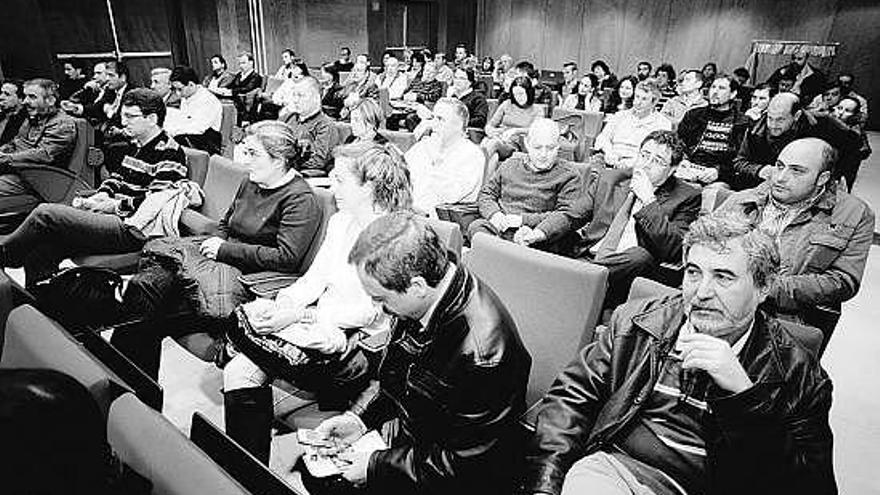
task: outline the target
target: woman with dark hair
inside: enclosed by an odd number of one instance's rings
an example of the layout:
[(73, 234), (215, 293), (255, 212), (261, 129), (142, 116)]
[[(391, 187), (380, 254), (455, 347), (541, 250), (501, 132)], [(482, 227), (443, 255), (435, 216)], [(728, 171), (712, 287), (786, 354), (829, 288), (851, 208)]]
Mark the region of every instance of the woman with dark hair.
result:
[(385, 115), (378, 103), (371, 98), (359, 101), (352, 109), (350, 113), (351, 135), (345, 140), (345, 144), (372, 142), (382, 145), (388, 142), (387, 138), (378, 131), (385, 119)]
[(70, 376), (50, 369), (2, 369), (0, 373), (0, 459), (0, 477), (3, 493), (9, 495), (134, 495), (150, 493), (151, 483), (120, 463), (111, 450), (107, 442), (105, 421), (97, 404), (86, 388)]
[(623, 110), (632, 109), (635, 87), (638, 83), (636, 76), (628, 76), (623, 78), (618, 82), (617, 86), (606, 103), (603, 109), (605, 113), (610, 114)]
[(224, 57), (220, 54), (216, 54), (211, 57), (210, 61), (212, 69), (210, 74), (205, 77), (203, 81), (203, 86), (213, 93), (217, 93), (216, 89), (223, 88), (229, 88), (232, 84), (235, 75), (228, 71), (228, 66)]
[(481, 75), (490, 75), (494, 72), (495, 68), (495, 63), (491, 56), (485, 56), (482, 60), (480, 66), (479, 71)]
[(596, 60), (591, 65), (591, 72), (598, 78), (597, 90), (600, 92), (616, 88), (618, 81), (616, 76), (611, 71), (607, 63), (602, 60)]
[(566, 98), (562, 105), (563, 109), (582, 110), (596, 112), (600, 112), (602, 107), (601, 99), (597, 96), (598, 79), (593, 73), (588, 73), (581, 78), (576, 87), (576, 90)]
[(535, 104), (535, 90), (529, 77), (525, 76), (519, 76), (513, 80), (510, 89), (510, 98), (501, 103), (485, 127), (486, 137), (482, 142), (481, 146), (488, 157), (490, 170), (494, 169), (493, 165), (503, 161), (510, 157), (514, 151), (522, 150), (522, 139), (532, 122), (544, 115), (544, 108)]
[(319, 81), (321, 84), (322, 109), (325, 114), (334, 119), (340, 119), (341, 110), (344, 106), (344, 99), (342, 95), (343, 88), (340, 83), (340, 77), (339, 72), (335, 63), (327, 63), (322, 66), (319, 75)]
[[(131, 279), (123, 297), (123, 311), (130, 317), (141, 317), (146, 322), (135, 328), (114, 332), (111, 342), (151, 377), (158, 377), (161, 340), (166, 336), (182, 337), (192, 333), (207, 332), (216, 337), (221, 336), (229, 316), (237, 306), (249, 298), (239, 278), (242, 274), (269, 270), (296, 273), (316, 235), (322, 214), (318, 201), (298, 169), (309, 158), (288, 125), (278, 121), (262, 121), (247, 127), (245, 140), (235, 149), (236, 161), (248, 168), (248, 176), (241, 183), (230, 207), (218, 227), (217, 235), (179, 238), (168, 237), (152, 240), (143, 249), (138, 273)], [(209, 361), (216, 358), (223, 339), (215, 339), (214, 345), (194, 352), (201, 358)], [(173, 322), (166, 321), (169, 315), (176, 315)]]
[(272, 414), (272, 393), (269, 385), (275, 377), (291, 382), (299, 388), (317, 392), (325, 402), (345, 399), (365, 385), (365, 363), (356, 351), (357, 335), (361, 332), (371, 335), (388, 329), (387, 320), (359, 283), (356, 268), (348, 262), (348, 256), (361, 231), (375, 219), (385, 214), (411, 208), (412, 198), (409, 172), (401, 154), (394, 146), (365, 142), (339, 147), (335, 152), (336, 165), (331, 174), (331, 186), (339, 211), (330, 218), (325, 238), (313, 263), (307, 272), (292, 285), (280, 291), (274, 299), (259, 299), (244, 306), (243, 310), (253, 331), (248, 331), (240, 326), (230, 330), (230, 340), (240, 352), (224, 368), (225, 413), (227, 433), (261, 460), (268, 463)]
[(702, 89), (704, 96), (708, 96), (708, 91), (718, 73), (717, 63), (711, 62), (707, 62), (703, 67), (701, 71), (703, 75), (703, 82)]

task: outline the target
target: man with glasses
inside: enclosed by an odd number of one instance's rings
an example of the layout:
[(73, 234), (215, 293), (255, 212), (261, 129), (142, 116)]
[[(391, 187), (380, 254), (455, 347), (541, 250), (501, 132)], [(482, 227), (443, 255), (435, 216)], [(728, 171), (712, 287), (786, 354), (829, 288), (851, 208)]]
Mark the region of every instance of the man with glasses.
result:
[[(24, 267), (27, 287), (52, 275), (57, 269), (60, 261), (74, 255), (123, 253), (140, 250), (149, 237), (177, 234), (175, 226), (174, 232), (163, 231), (162, 222), (154, 222), (165, 191), (172, 191), (169, 185), (188, 177), (184, 152), (178, 143), (161, 129), (167, 111), (160, 95), (150, 89), (134, 89), (125, 95), (122, 100), (121, 120), (126, 134), (132, 141), (121, 168), (102, 183), (94, 195), (74, 199), (72, 206), (60, 204), (42, 204), (32, 211), (21, 225), (0, 244), (0, 267)], [(201, 203), (201, 192), (181, 186), (182, 206)]]
[(573, 253), (575, 257), (608, 267), (608, 290), (605, 301), (606, 307), (613, 308), (626, 299), (632, 281), (639, 276), (651, 276), (661, 262), (679, 262), (682, 258), (682, 239), (689, 226), (698, 216), (701, 200), (699, 189), (675, 177), (675, 172), (684, 155), (684, 145), (675, 133), (665, 129), (647, 134), (629, 168), (593, 170), (588, 176), (583, 194), (571, 208), (575, 223), (587, 224), (578, 231), (579, 236)]

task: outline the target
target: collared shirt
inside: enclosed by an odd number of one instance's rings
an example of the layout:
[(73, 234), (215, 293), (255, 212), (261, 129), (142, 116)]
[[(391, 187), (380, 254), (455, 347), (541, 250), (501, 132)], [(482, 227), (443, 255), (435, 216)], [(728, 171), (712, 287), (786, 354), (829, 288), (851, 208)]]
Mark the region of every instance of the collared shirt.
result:
[(665, 116), (652, 110), (646, 117), (638, 118), (631, 109), (619, 112), (613, 115), (603, 131), (597, 136), (595, 148), (615, 155), (621, 160), (626, 160), (635, 157), (642, 142), (647, 135), (656, 130), (672, 130), (672, 124)]
[(413, 190), (413, 206), (433, 217), (436, 216), (435, 207), (440, 204), (449, 203), (476, 202), (482, 182), (485, 156), (480, 147), (463, 136), (447, 147), (442, 148), (439, 136), (431, 135), (412, 146), (404, 155), (411, 175)]
[(72, 118), (62, 111), (53, 107), (48, 113), (26, 118), (15, 138), (10, 142), (0, 148), (0, 153), (6, 153), (10, 155), (12, 163), (31, 163), (61, 166), (66, 166), (75, 143), (76, 137), (76, 126)]
[(182, 135), (199, 135), (205, 133), (209, 128), (219, 132), (222, 118), (222, 103), (209, 91), (200, 84), (193, 95), (187, 98), (182, 98), (179, 109), (169, 108), (167, 114), (164, 128), (167, 133), (173, 136)]
[(453, 279), (456, 271), (456, 265), (450, 261), (444, 276), (438, 284), (435, 290), (437, 294), (437, 296), (427, 311), (419, 320), (422, 330), (426, 329), (437, 308)]

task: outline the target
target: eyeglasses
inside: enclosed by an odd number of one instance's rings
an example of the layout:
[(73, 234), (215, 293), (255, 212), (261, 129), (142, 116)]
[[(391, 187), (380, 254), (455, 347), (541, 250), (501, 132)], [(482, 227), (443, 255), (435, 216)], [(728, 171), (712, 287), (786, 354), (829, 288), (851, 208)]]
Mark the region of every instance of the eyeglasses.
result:
[(667, 167), (667, 158), (660, 156), (651, 154), (644, 150), (640, 150), (638, 155), (641, 160), (645, 163), (653, 167)]
[(123, 112), (119, 115), (124, 119), (131, 120), (137, 118), (144, 117), (144, 114), (140, 113), (133, 113)]

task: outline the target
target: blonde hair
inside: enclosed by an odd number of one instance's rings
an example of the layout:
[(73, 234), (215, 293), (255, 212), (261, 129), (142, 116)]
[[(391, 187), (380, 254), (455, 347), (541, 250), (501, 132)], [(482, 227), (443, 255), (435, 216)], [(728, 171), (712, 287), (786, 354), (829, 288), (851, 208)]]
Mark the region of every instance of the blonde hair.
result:
[(373, 142), (365, 142), (339, 146), (334, 151), (334, 159), (345, 159), (350, 162), (348, 168), (360, 185), (369, 183), (372, 188), (374, 205), (386, 212), (391, 212), (410, 209), (412, 202), (412, 188), (409, 171), (406, 165), (403, 155), (397, 147), (392, 144), (379, 145)]

